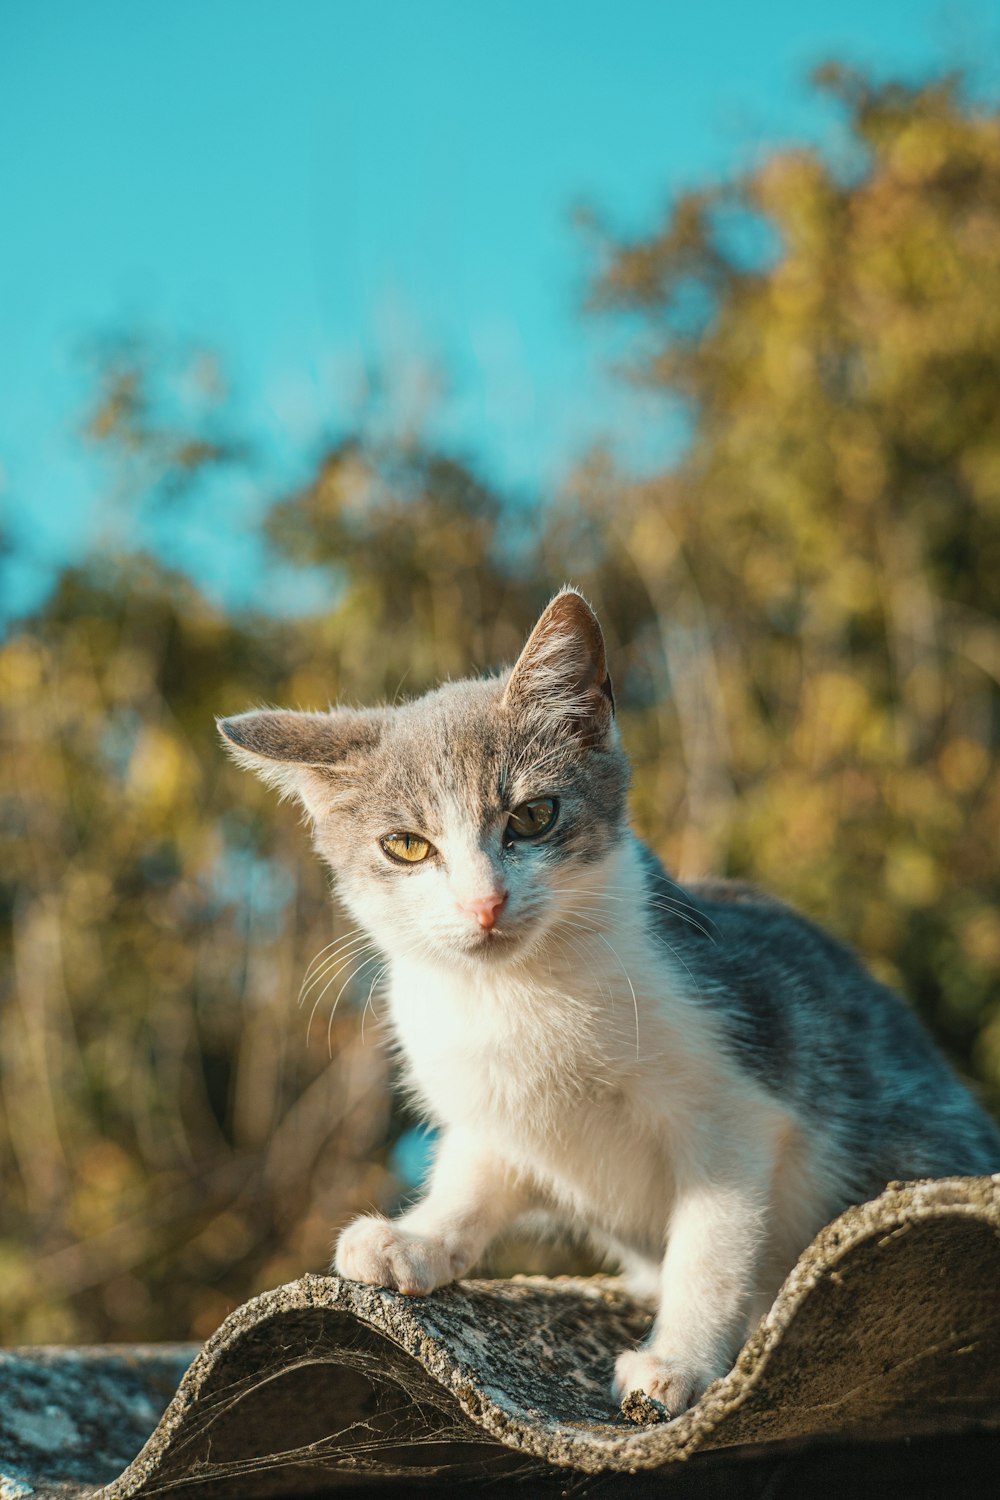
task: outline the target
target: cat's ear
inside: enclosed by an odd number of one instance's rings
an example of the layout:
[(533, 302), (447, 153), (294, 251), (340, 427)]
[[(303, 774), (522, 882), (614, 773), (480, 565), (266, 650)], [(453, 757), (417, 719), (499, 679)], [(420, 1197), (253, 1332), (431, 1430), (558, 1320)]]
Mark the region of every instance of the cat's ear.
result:
[(602, 631), (594, 611), (574, 588), (564, 588), (552, 600), (536, 624), (511, 673), (503, 697), (507, 705), (543, 704), (561, 717), (572, 730), (580, 734), (588, 744), (599, 742), (609, 731), (615, 708)]
[(324, 713), (261, 709), (216, 721), (225, 746), (237, 763), (253, 771), (282, 794), (297, 796), (315, 820), (336, 801), (338, 789), (358, 779), (367, 754), (377, 747), (382, 731), (382, 716), (377, 713), (340, 709)]

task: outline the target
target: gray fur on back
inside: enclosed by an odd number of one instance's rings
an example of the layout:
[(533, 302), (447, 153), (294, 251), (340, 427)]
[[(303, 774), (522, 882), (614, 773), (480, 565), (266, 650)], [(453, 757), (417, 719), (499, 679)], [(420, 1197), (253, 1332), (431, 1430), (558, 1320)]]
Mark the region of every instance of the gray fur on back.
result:
[(798, 1113), (832, 1134), (850, 1170), (851, 1196), (862, 1198), (876, 1194), (888, 1180), (991, 1173), (1000, 1169), (1000, 1131), (953, 1072), (905, 1001), (870, 975), (852, 950), (791, 908), (744, 883), (713, 880), (682, 887), (670, 879), (655, 856), (647, 849), (649, 926), (691, 974), (696, 996), (717, 1015), (737, 1062)]

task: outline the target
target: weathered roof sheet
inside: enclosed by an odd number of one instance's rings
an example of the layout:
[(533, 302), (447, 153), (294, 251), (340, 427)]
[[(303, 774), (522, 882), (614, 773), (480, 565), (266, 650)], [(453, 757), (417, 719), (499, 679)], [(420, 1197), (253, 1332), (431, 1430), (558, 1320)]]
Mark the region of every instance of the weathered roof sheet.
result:
[(643, 1333), (649, 1317), (612, 1279), (469, 1281), (417, 1300), (330, 1277), (309, 1276), (250, 1301), (231, 1315), (198, 1354), (138, 1457), (124, 1467), (150, 1429), (193, 1350), (8, 1351), (0, 1358), (0, 1497), (80, 1495), (103, 1483), (102, 1500), (178, 1492), (219, 1500), (326, 1493), (370, 1479), (538, 1474), (554, 1465), (590, 1472), (652, 1470), (708, 1452), (832, 1438), (857, 1440), (1000, 1428), (1000, 1177), (899, 1185), (836, 1219), (807, 1249), (731, 1372), (676, 1422), (635, 1425), (609, 1399), (609, 1378), (616, 1352)]

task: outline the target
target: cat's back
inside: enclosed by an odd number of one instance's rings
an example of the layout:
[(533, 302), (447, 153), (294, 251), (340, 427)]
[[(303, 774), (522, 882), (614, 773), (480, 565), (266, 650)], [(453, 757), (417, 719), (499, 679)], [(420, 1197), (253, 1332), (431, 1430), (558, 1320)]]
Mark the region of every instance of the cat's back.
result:
[(869, 973), (859, 956), (847, 945), (786, 904), (743, 881), (706, 880), (677, 887), (659, 867), (651, 871), (652, 907), (663, 940), (682, 957), (700, 1001), (714, 1012), (738, 1061), (754, 1078), (831, 1138), (834, 1148), (853, 1159), (866, 1187), (873, 1190), (886, 1178), (986, 1173), (1000, 1169), (1000, 1132), (952, 1070), (907, 1002)]

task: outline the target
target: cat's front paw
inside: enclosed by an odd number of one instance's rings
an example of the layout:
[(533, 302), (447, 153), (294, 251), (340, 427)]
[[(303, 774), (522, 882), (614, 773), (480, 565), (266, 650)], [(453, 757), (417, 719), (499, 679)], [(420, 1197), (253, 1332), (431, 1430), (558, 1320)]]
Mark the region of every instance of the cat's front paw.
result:
[(672, 1418), (680, 1415), (702, 1395), (707, 1387), (721, 1372), (707, 1370), (683, 1361), (659, 1356), (648, 1350), (629, 1350), (620, 1355), (616, 1362), (613, 1388), (616, 1399), (623, 1401), (632, 1391), (640, 1391), (665, 1407)]
[(393, 1289), (407, 1295), (424, 1295), (453, 1280), (463, 1268), (458, 1258), (442, 1241), (408, 1232), (395, 1223), (378, 1216), (366, 1216), (356, 1220), (341, 1233), (335, 1251), (334, 1268), (341, 1276), (371, 1285)]

